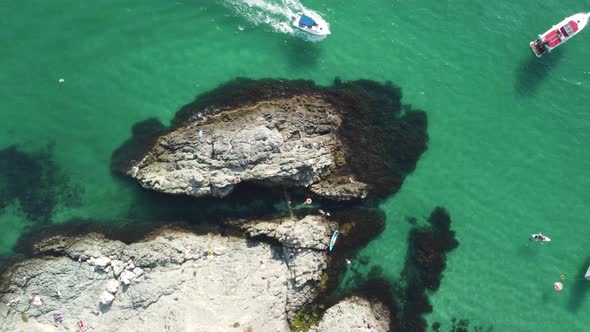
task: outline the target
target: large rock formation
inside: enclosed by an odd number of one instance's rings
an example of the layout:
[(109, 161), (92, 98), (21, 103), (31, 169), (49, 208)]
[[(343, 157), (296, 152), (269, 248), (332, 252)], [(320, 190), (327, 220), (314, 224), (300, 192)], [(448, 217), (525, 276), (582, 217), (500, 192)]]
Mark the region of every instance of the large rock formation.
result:
[[(315, 240), (308, 240), (306, 235), (298, 230), (294, 234), (305, 237), (305, 246), (276, 247), (259, 241), (210, 234), (201, 235), (175, 230), (163, 230), (149, 240), (128, 245), (121, 242), (107, 239), (95, 233), (76, 238), (54, 238), (43, 242), (36, 247), (39, 254), (51, 255), (18, 263), (7, 272), (0, 307), (0, 330), (4, 331), (65, 329), (76, 330), (79, 320), (97, 331), (227, 331), (248, 329), (270, 331), (289, 331), (288, 318), (303, 305), (314, 299), (326, 258), (325, 246), (333, 225), (311, 217), (317, 227), (312, 230), (326, 236), (313, 235)], [(286, 221), (287, 225), (275, 223), (277, 229), (266, 227), (271, 236), (282, 233), (292, 221)]]
[(318, 194), (329, 197), (342, 199), (359, 198), (367, 196), (367, 185), (358, 181), (350, 180), (352, 174), (342, 174), (339, 184), (327, 186), (321, 183), (346, 165), (344, 155), (346, 148), (336, 134), (342, 120), (332, 105), (319, 98), (308, 96), (296, 96), (291, 98), (262, 101), (254, 105), (228, 111), (192, 122), (160, 137), (147, 155), (128, 170), (128, 174), (138, 180), (143, 187), (173, 194), (185, 194), (198, 197), (209, 195), (220, 197), (227, 196), (241, 181), (272, 186), (309, 187)]
[(321, 197), (333, 200), (362, 199), (372, 194), (383, 197), (394, 192), (400, 187), (404, 177), (413, 170), (420, 155), (426, 148), (426, 114), (401, 104), (401, 90), (390, 83), (384, 84), (370, 81), (336, 82), (333, 87), (321, 88), (310, 82), (273, 80), (235, 80), (199, 97), (178, 112), (171, 127), (167, 129), (153, 120), (147, 121), (145, 126), (135, 126), (132, 138), (115, 151), (111, 165), (114, 170), (135, 178), (143, 187), (161, 192), (199, 197), (207, 196), (224, 197), (230, 193), (241, 183), (283, 188), (303, 188)]
[(379, 302), (370, 302), (363, 298), (352, 296), (341, 301), (327, 310), (322, 317), (318, 325), (310, 329), (310, 331), (317, 332), (344, 331), (359, 331), (386, 332), (390, 330), (390, 315), (386, 306)]
[[(280, 242), (282, 246), (283, 254), (286, 263), (289, 267), (292, 278), (290, 279), (291, 287), (297, 291), (288, 294), (287, 309), (290, 320), (298, 309), (309, 302), (319, 290), (319, 282), (322, 276), (322, 271), (326, 266), (325, 253), (328, 248), (332, 232), (339, 228), (336, 222), (328, 222), (320, 216), (310, 216), (298, 220), (290, 219), (279, 223), (275, 222), (251, 222), (242, 224), (242, 228), (251, 236), (268, 236)], [(310, 267), (317, 267), (316, 269), (310, 269)]]

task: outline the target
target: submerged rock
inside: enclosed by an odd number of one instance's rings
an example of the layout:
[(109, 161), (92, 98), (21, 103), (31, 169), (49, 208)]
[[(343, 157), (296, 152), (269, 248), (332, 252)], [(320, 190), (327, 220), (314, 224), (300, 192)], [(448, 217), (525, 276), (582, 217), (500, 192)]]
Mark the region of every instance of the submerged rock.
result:
[(10, 146), (0, 149), (0, 214), (4, 213), (7, 208), (16, 208), (23, 213), (25, 217), (39, 224), (49, 224), (57, 206), (64, 205), (70, 207), (79, 206), (81, 202), (82, 187), (73, 184), (65, 171), (60, 168), (54, 157), (54, 145), (50, 144), (40, 151), (28, 152), (16, 146)]
[[(52, 313), (59, 312), (66, 318), (62, 324), (67, 330), (75, 330), (77, 321), (82, 320), (93, 329), (106, 331), (125, 330), (183, 330), (185, 326), (197, 326), (204, 331), (227, 330), (235, 324), (255, 330), (289, 331), (288, 318), (303, 305), (314, 300), (322, 269), (326, 267), (326, 251), (307, 248), (274, 246), (253, 240), (209, 234), (199, 235), (183, 231), (163, 230), (147, 240), (127, 245), (121, 242), (107, 239), (95, 233), (79, 237), (55, 237), (39, 244), (35, 247), (38, 254), (46, 253), (52, 256), (27, 260), (13, 266), (5, 275), (5, 288), (0, 298), (3, 303), (11, 302), (10, 306), (0, 305), (0, 331), (24, 330), (28, 325), (22, 322), (21, 314), (26, 315), (30, 322), (52, 328)], [(95, 266), (105, 266), (106, 259), (78, 260), (82, 257), (118, 257), (111, 262), (120, 270), (120, 262), (129, 262), (118, 277), (113, 273), (106, 273)], [(10, 300), (25, 294), (37, 294), (44, 299), (42, 305), (32, 306), (27, 303)], [(62, 290), (62, 297), (52, 296), (57, 288)], [(323, 232), (328, 239), (330, 223)], [(292, 256), (288, 256), (289, 249), (297, 252)], [(119, 283), (124, 284), (119, 291)]]

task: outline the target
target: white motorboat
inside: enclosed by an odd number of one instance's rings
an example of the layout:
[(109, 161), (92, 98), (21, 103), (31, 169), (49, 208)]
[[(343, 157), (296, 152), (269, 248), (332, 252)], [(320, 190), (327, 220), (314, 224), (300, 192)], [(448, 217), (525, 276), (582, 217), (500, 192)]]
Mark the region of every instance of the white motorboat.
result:
[(590, 13), (578, 13), (566, 18), (541, 35), (540, 34), (537, 40), (530, 42), (530, 46), (532, 50), (537, 57), (541, 57), (543, 54), (551, 52), (555, 48), (559, 46), (575, 36), (578, 33), (586, 26), (590, 17)]
[(329, 29), (329, 24), (320, 17), (319, 15), (311, 13), (300, 13), (292, 17), (292, 25), (301, 30), (313, 35), (318, 36), (326, 36), (331, 33)]

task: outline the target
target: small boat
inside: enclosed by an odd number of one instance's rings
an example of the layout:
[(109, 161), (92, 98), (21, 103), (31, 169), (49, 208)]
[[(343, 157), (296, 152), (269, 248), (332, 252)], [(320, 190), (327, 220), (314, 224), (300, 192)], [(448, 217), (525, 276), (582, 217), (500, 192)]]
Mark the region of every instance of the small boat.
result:
[(590, 17), (590, 13), (578, 13), (566, 18), (541, 35), (540, 34), (537, 40), (530, 42), (530, 46), (532, 50), (537, 57), (541, 57), (543, 54), (551, 52), (555, 48), (566, 42), (584, 29), (587, 24)]
[(338, 231), (336, 229), (332, 235), (329, 245), (329, 251), (332, 251), (333, 248), (337, 239), (338, 235)]
[(531, 235), (530, 240), (533, 240), (543, 242), (550, 242), (551, 240), (550, 238), (546, 236), (541, 234), (542, 233), (537, 233), (539, 234), (532, 234), (532, 237)]
[(589, 267), (586, 272), (585, 277), (585, 279), (590, 280), (590, 267)]
[(330, 34), (329, 24), (316, 14), (308, 13), (300, 13), (292, 17), (292, 25), (301, 30), (313, 35), (318, 36), (326, 36)]

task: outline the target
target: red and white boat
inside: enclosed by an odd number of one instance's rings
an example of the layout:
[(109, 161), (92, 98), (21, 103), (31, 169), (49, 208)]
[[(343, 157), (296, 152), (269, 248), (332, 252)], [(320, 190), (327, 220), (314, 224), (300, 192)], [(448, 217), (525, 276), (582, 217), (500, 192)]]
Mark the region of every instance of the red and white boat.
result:
[(587, 24), (590, 17), (590, 13), (579, 13), (574, 15), (567, 17), (562, 21), (555, 25), (543, 34), (536, 40), (530, 43), (530, 47), (537, 57), (540, 57), (544, 54), (550, 52), (573, 37), (582, 30)]

